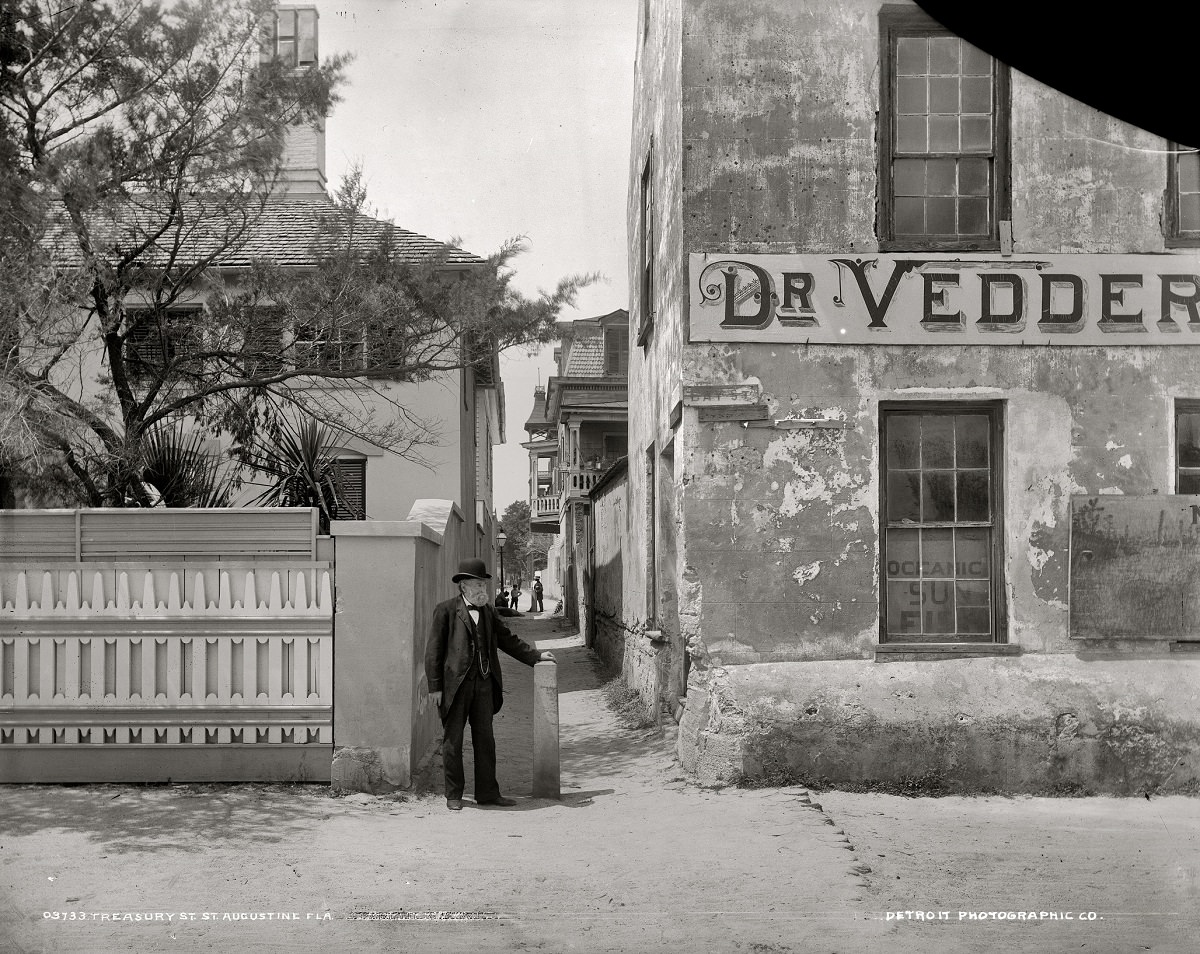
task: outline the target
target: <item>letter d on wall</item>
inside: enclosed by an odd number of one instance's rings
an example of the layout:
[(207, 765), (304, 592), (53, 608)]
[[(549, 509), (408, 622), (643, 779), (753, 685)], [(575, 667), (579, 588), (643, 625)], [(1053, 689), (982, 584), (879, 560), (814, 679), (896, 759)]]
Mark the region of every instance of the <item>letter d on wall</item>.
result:
[[(736, 328), (750, 330), (763, 330), (773, 321), (776, 297), (770, 275), (765, 269), (750, 263), (737, 261), (731, 263), (722, 272), (725, 284), (723, 328)], [(758, 310), (751, 314), (742, 313), (739, 309), (751, 302), (757, 302)], [(745, 272), (751, 273), (754, 279), (748, 279)]]

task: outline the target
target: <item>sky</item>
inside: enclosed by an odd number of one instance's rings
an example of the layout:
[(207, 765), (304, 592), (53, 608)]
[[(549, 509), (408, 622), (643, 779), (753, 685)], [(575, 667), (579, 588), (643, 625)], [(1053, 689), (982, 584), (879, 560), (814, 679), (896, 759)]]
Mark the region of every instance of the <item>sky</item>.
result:
[[(342, 51), (354, 54), (343, 96), (326, 125), (327, 176), (331, 190), (354, 162), (362, 164), (374, 213), (403, 228), (442, 240), (458, 238), (467, 250), (486, 257), (511, 237), (525, 236), (530, 249), (515, 260), (514, 287), (529, 295), (553, 288), (561, 277), (599, 271), (605, 280), (581, 292), (576, 309), (564, 312), (563, 319), (594, 317), (628, 305), (625, 220), (638, 0), (314, 0), (319, 13), (319, 51), (322, 58)], [(531, 357), (517, 349), (500, 357), (506, 404), (506, 443), (495, 448), (495, 509), (500, 515), (513, 500), (527, 500), (529, 467), (522, 426), (532, 407), (533, 387), (555, 373), (551, 347)]]

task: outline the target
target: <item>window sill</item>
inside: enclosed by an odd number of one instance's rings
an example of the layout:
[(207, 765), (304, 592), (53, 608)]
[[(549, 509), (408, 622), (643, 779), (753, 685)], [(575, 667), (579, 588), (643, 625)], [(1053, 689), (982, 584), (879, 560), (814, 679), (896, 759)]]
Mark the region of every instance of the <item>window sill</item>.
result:
[(1002, 249), (999, 240), (994, 240), (966, 243), (950, 243), (885, 240), (880, 240), (879, 245), (880, 252), (920, 252), (937, 253), (960, 252), (998, 252)]
[(951, 659), (1008, 656), (1016, 656), (1021, 654), (1021, 647), (1015, 644), (1003, 643), (887, 643), (874, 646), (875, 662), (928, 661), (938, 661)]
[(343, 390), (364, 390), (372, 388), (372, 382), (380, 379), (368, 379), (364, 376), (352, 378), (336, 378), (298, 377), (292, 380), (296, 382), (292, 386), (297, 390), (332, 391)]

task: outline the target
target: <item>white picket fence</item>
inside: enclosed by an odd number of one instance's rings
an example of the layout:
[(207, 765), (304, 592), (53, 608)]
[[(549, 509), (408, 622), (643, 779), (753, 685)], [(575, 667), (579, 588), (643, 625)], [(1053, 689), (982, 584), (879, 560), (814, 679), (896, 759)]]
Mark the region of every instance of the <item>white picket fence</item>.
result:
[[(71, 763), (84, 751), (137, 750), (136, 758), (115, 761), (122, 781), (186, 775), (190, 764), (202, 778), (312, 777), (312, 756), (295, 752), (307, 748), (328, 755), (332, 742), (333, 651), (331, 565), (313, 562), (270, 565), (226, 563), (170, 565), (134, 564), (0, 565), (0, 781), (70, 781), (85, 773), (91, 781), (108, 761), (89, 767)], [(170, 747), (189, 747), (194, 756), (177, 757), (169, 771), (155, 766), (155, 753)]]
[[(255, 616), (330, 616), (333, 608), (330, 572), (322, 565), (290, 565), (274, 569), (254, 565), (242, 570), (225, 563), (205, 566), (124, 568), (119, 565), (103, 564), (35, 569), (0, 567), (0, 611), (13, 617), (93, 615), (146, 616), (161, 617), (168, 614), (184, 616), (224, 615)], [(90, 580), (89, 599), (82, 598), (81, 590)]]

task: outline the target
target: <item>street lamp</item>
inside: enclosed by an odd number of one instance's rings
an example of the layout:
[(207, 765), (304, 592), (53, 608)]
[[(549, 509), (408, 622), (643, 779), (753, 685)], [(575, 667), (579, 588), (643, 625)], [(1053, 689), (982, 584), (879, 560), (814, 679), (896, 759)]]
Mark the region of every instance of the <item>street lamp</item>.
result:
[(500, 586), (502, 590), (505, 584), (504, 561), (504, 548), (507, 540), (507, 536), (502, 529), (497, 534), (497, 542), (500, 553)]

